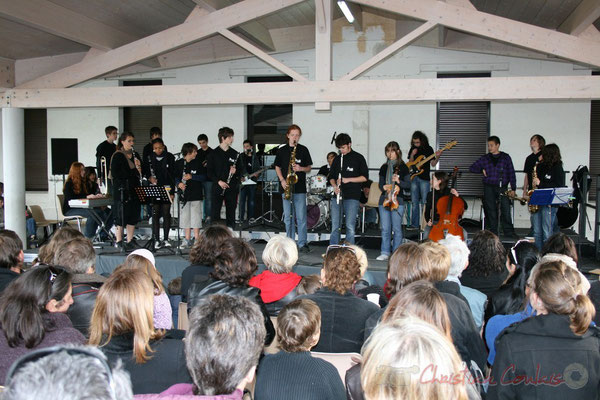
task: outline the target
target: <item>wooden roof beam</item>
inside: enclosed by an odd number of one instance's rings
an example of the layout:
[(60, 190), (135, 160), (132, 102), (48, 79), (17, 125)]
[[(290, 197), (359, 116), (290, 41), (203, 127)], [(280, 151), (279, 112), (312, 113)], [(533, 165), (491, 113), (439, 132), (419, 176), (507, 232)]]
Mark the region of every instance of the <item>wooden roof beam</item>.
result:
[[(315, 0), (315, 80), (319, 82), (330, 82), (332, 77), (332, 45), (331, 40), (332, 18), (333, 13), (332, 6), (332, 0)], [(321, 111), (327, 111), (331, 109), (330, 102), (315, 102), (315, 109)]]
[(422, 20), (435, 22), (446, 27), (503, 42), (552, 55), (574, 62), (593, 66), (600, 67), (600, 52), (597, 43), (570, 35), (482, 12), (464, 7), (458, 6), (435, 0), (351, 0), (359, 4), (376, 8)]
[(74, 65), (36, 79), (20, 86), (23, 88), (52, 88), (69, 87), (103, 75), (108, 73), (195, 42), (207, 37), (223, 29), (227, 29), (298, 3), (305, 0), (246, 0), (241, 2), (200, 17), (191, 22), (181, 24), (109, 51), (94, 58), (86, 59)]
[(583, 0), (562, 24), (556, 29), (560, 32), (578, 36), (587, 28), (592, 25), (594, 21), (600, 18), (600, 0)]

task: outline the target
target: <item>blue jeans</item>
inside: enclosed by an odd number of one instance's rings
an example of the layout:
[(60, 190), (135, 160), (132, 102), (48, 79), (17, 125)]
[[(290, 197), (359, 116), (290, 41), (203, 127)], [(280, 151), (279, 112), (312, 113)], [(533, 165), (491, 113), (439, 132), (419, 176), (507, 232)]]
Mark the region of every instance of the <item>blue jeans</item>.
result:
[(539, 250), (541, 250), (545, 241), (554, 233), (554, 226), (556, 219), (556, 215), (558, 208), (546, 205), (548, 206), (539, 206), (539, 212), (532, 214), (531, 218), (533, 223), (533, 227), (535, 243)]
[(71, 208), (63, 215), (68, 216), (80, 216), (86, 218), (86, 222), (85, 224), (83, 233), (86, 238), (92, 239), (94, 236), (98, 227), (98, 225), (92, 216), (90, 211), (87, 209), (79, 209)]
[(27, 235), (28, 237), (33, 236), (35, 236), (37, 233), (37, 226), (35, 220), (32, 218), (26, 218), (26, 227)]
[(286, 235), (294, 240), (295, 240), (294, 224), (290, 218), (292, 203), (293, 202), (295, 220), (297, 224), (298, 242), (298, 246), (303, 248), (307, 243), (307, 214), (306, 193), (294, 193), (291, 200), (286, 200), (283, 193), (282, 195), (284, 216), (284, 220), (286, 228)]
[[(404, 212), (404, 205), (400, 203), (398, 209), (392, 211), (380, 205), (379, 208), (381, 227), (381, 234), (382, 238), (381, 247), (381, 255), (391, 255), (402, 243), (403, 238), (402, 223)], [(392, 237), (393, 233), (393, 247), (391, 247)]]
[(332, 230), (330, 237), (330, 244), (339, 244), (341, 236), (341, 209), (343, 206), (343, 213), (345, 214), (346, 242), (353, 244), (355, 243), (355, 235), (356, 221), (360, 205), (359, 200), (347, 199), (341, 200), (339, 205), (334, 197), (331, 202), (331, 208)]
[(410, 225), (414, 227), (420, 227), (421, 211), (420, 205), (426, 203), (427, 194), (430, 190), (430, 182), (419, 178), (420, 177), (415, 177), (411, 182), (411, 218)]
[(204, 217), (205, 220), (211, 216), (212, 192), (212, 188), (213, 182), (211, 181), (204, 181), (202, 183), (204, 195), (203, 213)]
[(239, 208), (239, 219), (243, 221), (245, 219), (246, 211), (246, 204), (248, 217), (250, 219), (254, 218), (255, 197), (257, 186), (255, 183), (254, 185), (250, 185), (242, 186), (240, 193)]
[(374, 223), (378, 222), (377, 221), (377, 209), (375, 208), (367, 207), (365, 211), (365, 224)]

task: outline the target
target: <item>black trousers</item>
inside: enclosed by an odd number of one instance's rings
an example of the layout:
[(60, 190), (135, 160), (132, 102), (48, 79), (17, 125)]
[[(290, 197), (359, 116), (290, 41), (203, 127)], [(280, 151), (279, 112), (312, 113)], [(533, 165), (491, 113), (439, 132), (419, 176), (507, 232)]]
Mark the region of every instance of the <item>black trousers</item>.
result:
[(505, 196), (500, 195), (508, 190), (508, 186), (499, 187), (499, 186), (484, 184), (484, 190), (483, 205), (485, 216), (485, 228), (498, 235), (499, 231), (498, 222), (498, 201), (500, 201), (500, 212), (501, 222), (504, 234), (508, 236), (514, 235), (515, 234), (510, 212), (510, 200)]
[(160, 218), (163, 217), (163, 226), (164, 240), (168, 240), (171, 223), (171, 215), (170, 213), (171, 203), (155, 203), (151, 205), (152, 209), (152, 227), (154, 235), (156, 240), (159, 240), (160, 224)]
[(222, 195), (223, 189), (217, 184), (213, 184), (212, 189), (211, 220), (214, 223), (220, 220), (221, 210), (224, 201), (226, 210), (226, 224), (228, 227), (235, 228), (235, 212), (237, 204), (237, 198), (238, 192), (237, 187), (232, 187), (226, 190), (224, 195)]

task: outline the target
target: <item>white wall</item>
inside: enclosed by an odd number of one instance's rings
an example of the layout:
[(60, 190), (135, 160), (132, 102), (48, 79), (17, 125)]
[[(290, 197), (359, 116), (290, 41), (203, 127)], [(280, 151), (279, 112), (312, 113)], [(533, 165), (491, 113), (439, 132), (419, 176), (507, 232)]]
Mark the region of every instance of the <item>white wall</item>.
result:
[[(294, 105), (294, 121), (303, 128), (302, 142), (309, 146), (315, 166), (324, 165), (327, 152), (335, 149), (329, 142), (333, 131), (353, 133), (356, 126), (363, 132), (367, 122), (368, 135), (354, 138), (355, 148), (364, 154), (371, 167), (377, 167), (384, 161), (383, 148), (388, 141), (397, 140), (406, 154), (412, 132), (418, 129), (427, 133), (433, 146), (436, 135), (436, 103), (400, 103), (395, 104), (332, 104), (331, 112), (316, 112), (313, 105)], [(491, 134), (499, 136), (502, 141), (502, 149), (512, 155), (516, 168), (521, 169), (528, 152), (529, 137), (535, 133), (543, 134), (548, 142), (556, 142), (561, 148), (566, 169), (573, 169), (581, 163), (587, 163), (589, 151), (590, 102), (566, 102), (491, 102)], [(435, 68), (444, 72), (465, 71), (481, 71), (493, 64), (492, 76), (571, 75), (587, 75), (589, 70), (575, 69), (573, 64), (498, 56), (412, 46), (394, 55), (384, 62), (363, 74), (359, 79), (376, 79), (431, 78), (436, 76)], [(217, 144), (216, 133), (221, 126), (230, 126), (237, 133), (234, 147), (241, 148), (241, 139), (246, 137), (246, 118), (244, 106), (180, 106), (163, 108), (163, 128), (165, 143), (176, 152), (185, 141), (194, 142), (198, 133), (206, 133), (212, 146)], [(118, 109), (113, 108), (91, 109), (48, 109), (48, 144), (53, 137), (79, 137), (79, 152), (81, 161), (87, 164), (94, 164), (95, 147), (104, 137), (103, 129), (107, 125), (119, 125)], [(246, 75), (279, 74), (260, 60), (244, 59), (166, 71), (163, 85), (243, 82)], [(368, 28), (365, 42), (350, 28), (343, 31), (344, 42), (333, 44), (333, 78), (338, 78), (374, 55), (384, 47), (383, 32), (378, 28)], [(276, 55), (277, 59), (307, 75), (310, 79), (314, 79), (314, 50), (308, 50)], [(51, 217), (54, 206), (54, 190), (46, 194), (28, 194), (27, 201), (32, 204), (41, 204)], [(528, 225), (529, 216), (525, 208), (517, 207), (517, 225)], [(94, 81), (93, 85), (118, 85), (114, 81)], [(476, 207), (472, 216), (479, 217)]]

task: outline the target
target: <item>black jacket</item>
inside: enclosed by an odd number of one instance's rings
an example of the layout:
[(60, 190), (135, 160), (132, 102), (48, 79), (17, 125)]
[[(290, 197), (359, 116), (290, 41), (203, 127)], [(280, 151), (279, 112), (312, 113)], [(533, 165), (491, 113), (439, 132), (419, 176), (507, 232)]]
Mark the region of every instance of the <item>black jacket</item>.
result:
[(75, 274), (72, 284), (72, 291), (73, 303), (68, 309), (67, 314), (71, 320), (73, 327), (80, 331), (84, 336), (89, 337), (88, 331), (91, 317), (94, 308), (97, 295), (100, 288), (107, 279), (103, 276), (95, 274)]
[(19, 274), (12, 271), (12, 270), (4, 268), (0, 268), (0, 293), (15, 279), (19, 276)]
[(114, 366), (118, 359), (122, 360), (124, 368), (129, 372), (134, 394), (159, 393), (178, 383), (192, 383), (186, 364), (183, 338), (185, 331), (173, 330), (168, 332), (162, 339), (150, 341), (150, 346), (153, 352), (147, 354), (152, 358), (142, 364), (136, 364), (133, 349), (133, 333), (130, 333), (112, 337), (109, 343), (99, 348), (107, 357), (110, 366)]
[[(140, 174), (136, 168), (130, 168), (128, 160), (124, 153), (118, 151), (113, 154), (110, 164), (110, 171), (113, 183), (113, 191), (115, 198), (120, 198), (119, 188), (125, 189), (125, 199), (135, 198), (135, 187), (140, 186)], [(138, 153), (134, 152), (135, 157), (141, 161), (141, 159)]]
[(370, 316), (380, 310), (378, 306), (368, 301), (357, 297), (349, 291), (343, 295), (331, 290), (324, 286), (313, 294), (300, 296), (296, 298), (307, 298), (316, 302), (320, 309), (321, 313), (321, 335), (319, 341), (312, 351), (323, 352), (333, 352), (337, 353), (344, 352), (360, 352), (364, 341), (365, 323)]
[(266, 331), (265, 345), (270, 345), (275, 336), (275, 330), (265, 305), (260, 295), (260, 290), (254, 287), (247, 286), (239, 287), (235, 287), (229, 286), (226, 282), (212, 279), (207, 277), (205, 281), (196, 280), (191, 286), (188, 293), (188, 310), (192, 309), (202, 297), (215, 294), (221, 294), (233, 296), (239, 296), (247, 298), (257, 304), (260, 308), (263, 315)]
[[(568, 316), (552, 314), (533, 317), (510, 326), (500, 333), (495, 342), (496, 354), (491, 376), (492, 380), (488, 392), (488, 399), (566, 399), (570, 400), (587, 399), (598, 399), (600, 391), (600, 330), (596, 327), (590, 327), (586, 333), (580, 336), (572, 333)], [(517, 376), (530, 378), (528, 385), (523, 382), (515, 383)]]

